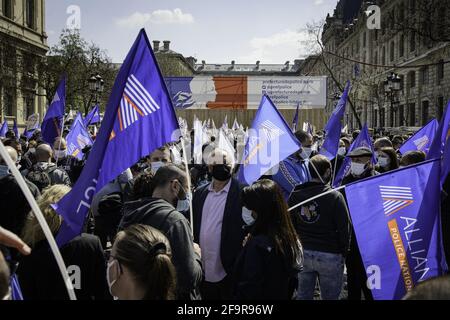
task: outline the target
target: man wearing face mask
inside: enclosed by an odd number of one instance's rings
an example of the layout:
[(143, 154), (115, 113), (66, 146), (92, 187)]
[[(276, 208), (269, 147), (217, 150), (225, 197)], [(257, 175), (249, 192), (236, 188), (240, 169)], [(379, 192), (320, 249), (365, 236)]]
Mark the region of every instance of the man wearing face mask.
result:
[(62, 169), (68, 174), (70, 179), (73, 185), (75, 183), (78, 177), (75, 173), (74, 167), (77, 165), (78, 160), (74, 157), (68, 153), (66, 140), (63, 138), (57, 137), (53, 145), (53, 158), (58, 168)]
[(289, 196), (296, 186), (309, 182), (311, 177), (309, 171), (308, 164), (310, 157), (315, 155), (316, 152), (312, 149), (313, 141), (312, 136), (308, 133), (300, 130), (295, 133), (302, 146), (300, 150), (281, 162), (276, 167), (271, 170), (273, 173), (272, 180), (276, 182), (281, 188), (285, 199), (287, 200)]
[(155, 174), (158, 169), (167, 164), (172, 163), (171, 154), (169, 147), (165, 146), (164, 147), (157, 149), (150, 155), (148, 160), (152, 173)]
[[(361, 290), (363, 293), (366, 300), (373, 300), (371, 291), (367, 286), (367, 275), (358, 246), (354, 230), (352, 227), (350, 247), (349, 253), (346, 260), (347, 272), (348, 294), (348, 300), (361, 300)], [(373, 167), (371, 160), (373, 153), (368, 147), (361, 147), (352, 151), (348, 156), (352, 160), (350, 172), (343, 180), (342, 185), (344, 185), (368, 178), (379, 174)]]
[(243, 188), (237, 180), (232, 177), (234, 161), (232, 155), (221, 149), (214, 149), (207, 160), (208, 169), (212, 176), (212, 182), (198, 188), (194, 194), (193, 203), (194, 225), (194, 240), (200, 243), (202, 250), (202, 260), (205, 272), (205, 279), (202, 285), (202, 297), (206, 300), (224, 300), (231, 299), (232, 293), (231, 281), (234, 264), (240, 252), (245, 235), (243, 228), (244, 222), (242, 218), (243, 208), (241, 202), (241, 192)]
[[(304, 268), (300, 273), (297, 294), (297, 300), (313, 300), (317, 278), (319, 278), (322, 300), (338, 300), (343, 283), (344, 261), (348, 251), (350, 238), (350, 227), (348, 219), (348, 209), (342, 194), (335, 191), (293, 210), (292, 216), (293, 221), (304, 250)], [(331, 190), (330, 182), (332, 173), (331, 162), (325, 157), (320, 154), (310, 159), (309, 164), (312, 180), (302, 185), (297, 186), (289, 198), (289, 208), (315, 196)]]
[[(175, 267), (177, 275), (177, 299), (182, 300), (195, 300), (200, 298), (199, 289), (203, 274), (201, 263), (201, 254), (200, 247), (194, 243), (191, 233), (189, 222), (179, 211), (184, 210), (189, 206), (190, 192), (187, 186), (187, 178), (184, 170), (172, 164), (160, 168), (152, 179), (151, 176), (144, 179), (149, 185), (141, 189), (149, 190), (147, 197), (134, 201), (124, 203), (123, 216), (119, 226), (119, 231), (124, 229), (133, 224), (143, 224), (151, 226), (159, 230), (168, 238), (172, 251), (172, 261)], [(144, 175), (151, 175), (151, 173), (143, 173)]]

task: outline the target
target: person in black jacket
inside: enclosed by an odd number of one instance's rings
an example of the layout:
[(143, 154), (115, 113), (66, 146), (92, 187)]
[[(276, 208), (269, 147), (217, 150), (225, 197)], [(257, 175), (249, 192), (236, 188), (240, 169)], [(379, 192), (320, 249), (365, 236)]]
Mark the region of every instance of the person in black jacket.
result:
[[(20, 260), (17, 273), (23, 296), (25, 300), (69, 300), (67, 290), (53, 254), (50, 249), (41, 227), (35, 216), (30, 216), (26, 223), (22, 233), (22, 238), (32, 249), (31, 254)], [(100, 241), (96, 236), (82, 234), (60, 248), (61, 254), (73, 280), (76, 297), (80, 300), (110, 300), (106, 278), (106, 261)], [(56, 236), (62, 224), (62, 217), (56, 213), (50, 205), (57, 202), (70, 191), (70, 187), (62, 185), (56, 185), (47, 189), (39, 199), (38, 204), (52, 233)]]
[(242, 200), (246, 209), (243, 213), (243, 218), (247, 224), (252, 226), (250, 233), (247, 237), (242, 251), (237, 261), (233, 275), (233, 297), (239, 300), (288, 300), (292, 299), (298, 273), (302, 267), (302, 248), (294, 228), (287, 208), (287, 204), (278, 185), (271, 180), (265, 179), (257, 182), (242, 191)]
[(232, 178), (233, 166), (233, 156), (220, 149), (214, 149), (207, 160), (208, 169), (213, 178), (212, 182), (197, 189), (194, 195), (193, 202), (194, 228), (194, 240), (199, 243), (202, 250), (202, 260), (205, 271), (205, 279), (202, 285), (202, 297), (207, 300), (226, 300), (231, 298), (231, 277), (235, 261), (241, 249), (245, 234), (243, 229), (244, 223), (242, 219), (242, 205), (240, 199), (240, 195), (242, 188), (238, 181)]
[[(301, 206), (293, 210), (293, 220), (304, 250), (304, 268), (300, 274), (297, 293), (297, 300), (313, 300), (317, 279), (319, 279), (321, 296), (323, 300), (338, 300), (343, 286), (344, 264), (344, 259), (348, 252), (350, 233), (349, 229), (348, 210), (343, 195), (336, 190)], [(309, 164), (312, 181), (296, 187), (289, 199), (289, 206), (292, 207), (320, 194), (331, 190), (330, 183), (332, 170), (330, 161), (322, 155), (317, 155), (311, 159)]]
[[(354, 230), (352, 227), (351, 234), (350, 248), (346, 259), (347, 275), (348, 297), (349, 300), (361, 300), (361, 293), (362, 291), (366, 300), (374, 300), (371, 291), (367, 286), (367, 274), (362, 260)], [(343, 180), (342, 185), (346, 185), (351, 183), (371, 177), (379, 174), (373, 167), (371, 160), (373, 153), (369, 148), (361, 147), (352, 151), (348, 156), (352, 160), (350, 172)], [(345, 191), (342, 192), (345, 196)]]
[[(150, 172), (142, 175), (147, 175), (147, 179), (141, 178), (138, 184), (141, 191), (148, 190), (148, 195), (144, 198), (124, 204), (123, 217), (118, 230), (123, 230), (129, 226), (136, 224), (142, 224), (151, 226), (160, 231), (168, 238), (172, 251), (172, 260), (177, 273), (177, 300), (199, 299), (199, 288), (203, 275), (201, 264), (201, 252), (199, 246), (194, 243), (188, 221), (176, 208), (186, 207), (182, 204), (188, 202), (187, 177), (183, 170), (172, 164), (159, 168), (153, 179)], [(149, 184), (148, 188), (142, 185), (146, 180)]]

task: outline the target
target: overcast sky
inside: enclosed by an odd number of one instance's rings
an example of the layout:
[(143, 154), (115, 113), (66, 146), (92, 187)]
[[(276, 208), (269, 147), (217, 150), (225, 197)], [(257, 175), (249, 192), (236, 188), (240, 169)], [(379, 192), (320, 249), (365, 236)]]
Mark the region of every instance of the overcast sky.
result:
[(259, 60), (263, 63), (282, 63), (296, 59), (305, 55), (306, 49), (301, 47), (302, 32), (307, 22), (318, 21), (326, 17), (327, 13), (332, 12), (338, 0), (158, 0), (46, 0), (46, 20), (49, 45), (55, 44), (70, 15), (66, 10), (72, 5), (79, 6), (81, 14), (81, 33), (84, 38), (95, 43), (107, 51), (113, 62), (122, 62), (134, 40), (140, 28), (145, 27), (150, 40), (171, 40), (171, 49), (187, 56), (193, 56), (208, 63), (229, 63), (234, 60), (238, 63), (254, 63)]

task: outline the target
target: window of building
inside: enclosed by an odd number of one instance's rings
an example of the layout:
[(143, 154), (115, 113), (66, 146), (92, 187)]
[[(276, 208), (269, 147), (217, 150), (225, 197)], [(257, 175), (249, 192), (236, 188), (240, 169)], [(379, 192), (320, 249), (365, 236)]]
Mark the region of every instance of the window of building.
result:
[(439, 64), (436, 65), (437, 71), (436, 69), (436, 74), (437, 84), (441, 84), (444, 78), (444, 61), (440, 59)]
[(400, 36), (399, 45), (399, 57), (403, 57), (404, 55), (404, 49), (405, 45), (404, 47), (405, 42), (404, 35), (402, 35)]
[(12, 93), (14, 89), (12, 88), (5, 88), (4, 93), (4, 98), (3, 96), (4, 103), (4, 107), (5, 115), (8, 116), (13, 116), (14, 104), (14, 98)]
[(410, 10), (411, 14), (415, 14), (416, 12), (416, 0), (410, 0)]
[(33, 96), (28, 96), (24, 97), (24, 103), (26, 111), (25, 113), (24, 111), (24, 119), (22, 120), (26, 121), (28, 118), (28, 117), (35, 113), (34, 104), (35, 106), (35, 100)]
[(412, 71), (408, 73), (408, 80), (409, 88), (414, 88), (416, 84), (416, 75), (415, 71)]
[(414, 52), (416, 49), (416, 35), (414, 31), (412, 31), (411, 33), (410, 31), (410, 36), (408, 37), (410, 37), (409, 41), (410, 47), (410, 52)]
[(444, 97), (439, 97), (437, 101), (437, 117), (439, 121), (440, 121), (443, 115), (444, 111)]
[(380, 125), (382, 128), (385, 127), (385, 110), (386, 109), (382, 108), (380, 110)]
[(404, 105), (400, 105), (398, 110), (399, 116), (399, 126), (404, 126), (405, 124), (404, 109)]
[(429, 101), (423, 101), (422, 104), (422, 126), (426, 125), (428, 123), (429, 119)]
[(414, 126), (416, 125), (415, 112), (415, 103), (410, 103), (409, 106), (409, 126)]
[(28, 28), (35, 29), (36, 27), (36, 11), (35, 0), (26, 0), (26, 25)]
[(382, 61), (382, 64), (385, 65), (386, 65), (386, 47), (383, 47), (382, 50), (382, 59), (381, 57)]
[(11, 0), (3, 0), (2, 3), (2, 10), (3, 16), (4, 16), (10, 19), (13, 19), (13, 1)]
[(429, 83), (429, 67), (424, 67), (421, 69), (420, 76), (420, 81), (422, 85), (428, 85)]
[(393, 40), (390, 45), (390, 62), (393, 62), (395, 58), (395, 44)]
[(378, 51), (376, 50), (374, 54), (374, 59), (373, 63), (376, 64), (378, 64)]

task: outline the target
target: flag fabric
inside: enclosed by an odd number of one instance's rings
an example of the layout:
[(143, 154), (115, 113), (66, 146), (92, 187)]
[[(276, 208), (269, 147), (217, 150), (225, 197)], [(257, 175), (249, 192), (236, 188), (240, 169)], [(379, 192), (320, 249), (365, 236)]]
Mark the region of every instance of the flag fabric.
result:
[(100, 118), (99, 107), (97, 104), (88, 114), (84, 120), (84, 125), (86, 128), (90, 126), (88, 125), (93, 125), (98, 123), (102, 120)]
[(14, 118), (13, 126), (13, 130), (15, 134), (16, 139), (19, 139), (20, 136), (19, 135), (17, 124), (16, 118), (15, 120)]
[(442, 118), (437, 132), (429, 150), (427, 159), (440, 159), (444, 150), (445, 145), (447, 140), (450, 136), (450, 100), (449, 102), (445, 114)]
[(252, 128), (249, 132), (239, 173), (239, 180), (243, 183), (250, 185), (267, 172), (289, 156), (300, 149), (301, 145), (294, 135), (291, 129), (268, 96), (264, 95), (258, 110), (252, 124)]
[(443, 275), (447, 270), (442, 242), (440, 215), (440, 192), (439, 187), (440, 161), (433, 160), (348, 185), (345, 190), (353, 226), (373, 296), (377, 300), (391, 300), (400, 299), (418, 283), (430, 278)]
[(59, 84), (54, 97), (50, 105), (44, 118), (41, 126), (42, 136), (44, 141), (52, 145), (55, 139), (55, 138), (60, 136), (63, 128), (64, 114), (65, 109), (66, 89), (66, 78), (64, 75)]
[(0, 129), (0, 137), (3, 137), (4, 138), (9, 129), (7, 121), (5, 120), (2, 125)]
[(235, 154), (235, 150), (233, 146), (230, 142), (225, 133), (221, 128), (219, 132), (219, 137), (218, 148), (227, 151), (232, 158), (234, 163), (236, 162)]
[(102, 125), (85, 166), (79, 179), (68, 194), (52, 207), (65, 219), (57, 238), (58, 244), (62, 245), (80, 234), (93, 197), (103, 186), (114, 179), (121, 173), (158, 148), (170, 142), (178, 141), (181, 136), (180, 130), (173, 106), (155, 57), (144, 29), (142, 29), (127, 56), (117, 76), (106, 110)]
[(406, 152), (413, 151), (422, 151), (427, 154), (437, 132), (439, 124), (437, 120), (433, 119), (426, 125), (417, 132), (400, 147), (399, 151), (403, 156)]
[(339, 141), (341, 136), (342, 124), (341, 122), (344, 115), (350, 89), (350, 81), (348, 81), (342, 96), (328, 122), (325, 128), (326, 134), (325, 140), (323, 145), (320, 151), (320, 154), (324, 155), (330, 160), (334, 159), (338, 151), (339, 145)]
[(203, 155), (202, 152), (202, 148), (204, 141), (204, 129), (200, 120), (196, 120), (194, 123), (194, 143), (193, 154), (194, 164), (202, 164), (202, 159)]
[(441, 176), (441, 189), (445, 182), (448, 175), (449, 175), (450, 171), (450, 140), (447, 140), (444, 151), (444, 156), (442, 161)]
[(83, 160), (83, 154), (82, 150), (89, 145), (93, 145), (93, 142), (85, 126), (84, 125), (81, 113), (78, 113), (76, 117), (66, 138), (67, 144), (68, 153), (79, 160)]
[(235, 118), (233, 123), (232, 130), (235, 131), (239, 129), (239, 125), (237, 119)]
[(11, 291), (11, 297), (13, 301), (22, 301), (24, 300), (20, 286), (16, 274), (14, 274), (10, 277)]
[[(364, 147), (368, 148), (372, 151), (373, 155), (371, 161), (372, 165), (374, 165), (378, 162), (375, 156), (374, 147), (368, 129), (367, 124), (365, 124), (359, 135), (351, 145), (349, 149), (348, 154), (357, 148)], [(340, 168), (340, 169), (336, 175), (333, 183), (333, 187), (337, 187), (341, 185), (343, 178), (348, 175), (351, 165), (351, 159), (347, 156), (346, 156)]]
[(297, 106), (293, 121), (292, 126), (292, 131), (295, 133), (297, 130), (299, 117), (300, 103), (298, 103)]

